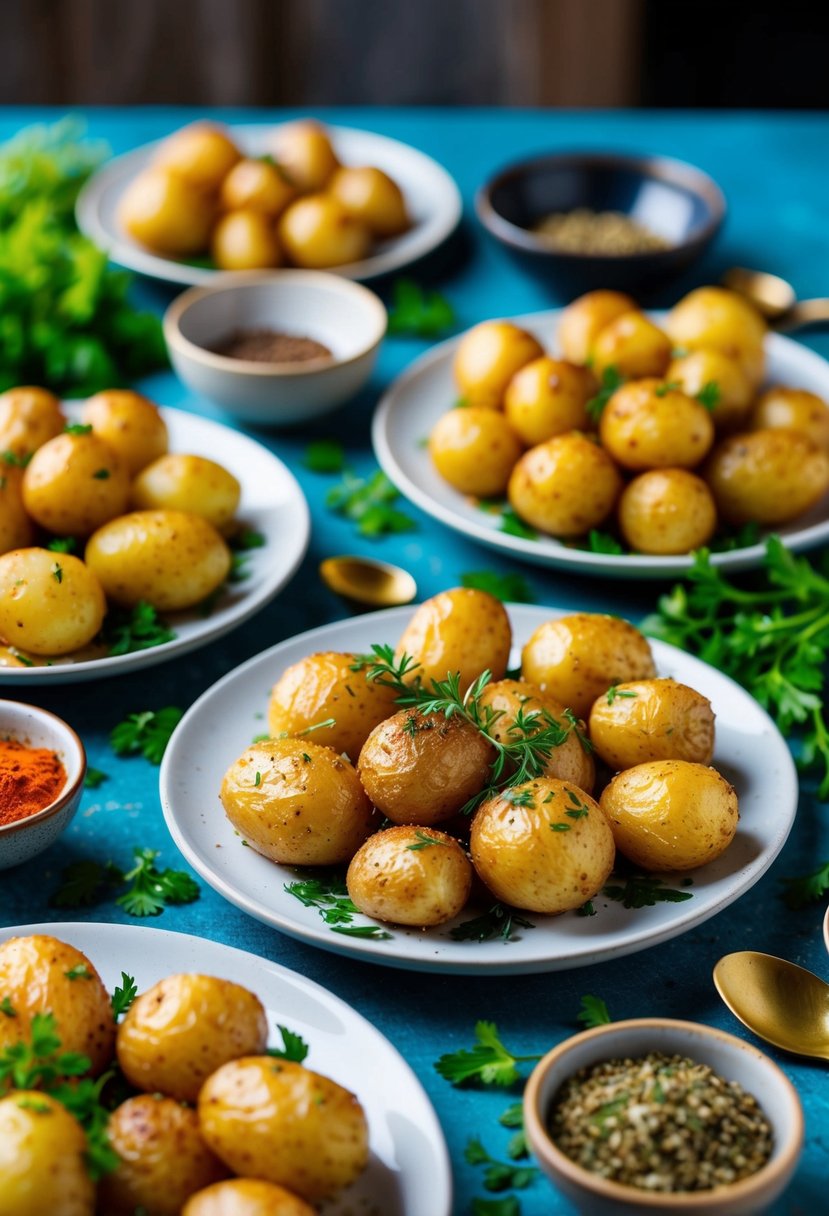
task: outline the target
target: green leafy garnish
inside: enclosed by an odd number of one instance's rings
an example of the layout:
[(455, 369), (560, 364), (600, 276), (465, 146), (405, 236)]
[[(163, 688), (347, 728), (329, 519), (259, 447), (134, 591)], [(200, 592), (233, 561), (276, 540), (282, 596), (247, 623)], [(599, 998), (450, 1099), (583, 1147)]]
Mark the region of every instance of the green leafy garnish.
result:
[(506, 1128), (515, 1129), (515, 1133), (510, 1139), (507, 1146), (507, 1155), (513, 1160), (523, 1159), (529, 1155), (529, 1147), (524, 1127), (523, 1103), (519, 1101), (509, 1105), (499, 1117), (499, 1123)]
[(430, 835), (419, 828), (415, 829), (416, 842), (406, 846), (407, 851), (419, 851), (434, 846), (439, 846), (448, 847), (447, 842)]
[(167, 745), (174, 730), (183, 715), (183, 711), (177, 707), (169, 706), (156, 711), (147, 711), (131, 714), (110, 732), (110, 743), (115, 753), (121, 756), (140, 753), (152, 764), (159, 765)]
[(499, 530), (506, 534), (529, 540), (538, 540), (538, 532), (523, 521), (511, 507), (507, 507), (503, 510)]
[(15, 1010), (9, 997), (5, 995), (0, 1002), (0, 1013), (9, 1018), (13, 1018), (17, 1016), (16, 1010)]
[(46, 201), (55, 220), (69, 227), (74, 227), (74, 208), (78, 193), (87, 179), (111, 154), (105, 141), (85, 139), (86, 125), (79, 117), (67, 116), (50, 125), (40, 124), (25, 127), (0, 146), (0, 229), (7, 228), (25, 205), (33, 200)]
[(526, 1189), (541, 1173), (536, 1167), (500, 1162), (491, 1157), (479, 1139), (473, 1138), (468, 1141), (464, 1151), (464, 1157), (468, 1164), (485, 1166), (483, 1184), (488, 1191), (497, 1192), (511, 1189), (518, 1190)]
[(79, 907), (90, 906), (96, 903), (105, 888), (120, 880), (121, 874), (111, 863), (103, 864), (87, 858), (73, 863), (63, 869), (62, 874), (63, 882), (50, 899), (50, 905), (57, 907)]
[(389, 310), (388, 331), (391, 335), (433, 338), (453, 328), (457, 322), (455, 312), (449, 301), (438, 292), (426, 291), (411, 279), (397, 279), (392, 288), (392, 305)]
[(481, 914), (452, 927), (449, 932), (453, 940), (482, 942), (497, 939), (507, 942), (518, 938), (516, 928), (532, 929), (536, 926), (507, 905), (498, 902)]
[(620, 903), (627, 909), (638, 909), (653, 906), (660, 902), (680, 903), (693, 898), (693, 893), (674, 889), (665, 886), (662, 879), (649, 875), (627, 875), (622, 883), (612, 883), (603, 887), (603, 893), (607, 898)]
[(470, 1048), (442, 1055), (434, 1065), (439, 1075), (452, 1084), (458, 1086), (472, 1080), (488, 1085), (509, 1086), (519, 1079), (519, 1064), (537, 1062), (542, 1055), (519, 1055), (508, 1050), (499, 1037), (496, 1023), (482, 1020), (474, 1025), (475, 1044)]
[(47, 542), (46, 548), (52, 552), (63, 553), (74, 553), (77, 547), (77, 543), (74, 537), (54, 537)]
[(338, 441), (330, 439), (322, 439), (309, 444), (305, 451), (302, 464), (313, 472), (324, 474), (332, 474), (342, 472), (345, 466), (345, 453), (343, 447)]
[(109, 609), (102, 634), (111, 656), (115, 656), (151, 648), (169, 642), (177, 636), (158, 615), (156, 609), (146, 601), (140, 601), (130, 609)]
[(721, 397), (721, 391), (719, 385), (716, 381), (707, 381), (696, 395), (696, 400), (700, 402), (704, 407), (710, 411), (714, 410), (719, 402)]
[(608, 689), (606, 695), (607, 706), (611, 706), (617, 699), (629, 699), (636, 698), (638, 694), (632, 690), (621, 690), (615, 685), (611, 685)]
[(580, 998), (581, 1009), (577, 1016), (577, 1020), (583, 1024), (585, 1028), (592, 1028), (611, 1023), (612, 1019), (610, 1015), (606, 1004), (603, 999), (588, 994)]
[(471, 1210), (472, 1216), (521, 1216), (521, 1206), (517, 1197), (513, 1195), (508, 1195), (497, 1199), (476, 1198), (472, 1200)]
[(102, 770), (92, 767), (88, 767), (85, 774), (84, 781), (84, 787), (90, 789), (95, 789), (99, 788), (101, 784), (109, 779), (109, 775)]
[(393, 505), (400, 497), (399, 492), (382, 470), (378, 470), (367, 478), (359, 477), (346, 467), (343, 471), (342, 480), (328, 491), (325, 501), (328, 508), (354, 522), (360, 535), (372, 538), (387, 534), (405, 532), (417, 528), (415, 521)]
[(586, 404), (586, 411), (592, 423), (598, 423), (605, 408), (612, 395), (626, 382), (626, 378), (621, 374), (615, 366), (609, 366), (602, 372), (599, 391)]
[(309, 1052), (309, 1046), (300, 1036), (280, 1023), (277, 1027), (282, 1039), (282, 1047), (270, 1047), (266, 1049), (266, 1054), (273, 1057), (301, 1063), (305, 1060)]
[(505, 603), (533, 603), (535, 597), (525, 577), (521, 574), (490, 571), (465, 572), (461, 576), (461, 587), (484, 591)]
[(621, 555), (625, 553), (625, 549), (621, 542), (610, 533), (595, 529), (591, 529), (587, 538), (587, 542), (583, 547), (591, 552), (612, 555)]
[(671, 392), (682, 388), (680, 381), (666, 381), (659, 385), (654, 390), (654, 395), (659, 398), (664, 398)]
[(52, 576), (58, 583), (62, 583), (63, 575), (63, 570), (59, 563), (56, 562), (53, 567)]
[(819, 901), (829, 889), (829, 861), (821, 863), (815, 870), (805, 875), (783, 879), (785, 885), (784, 896), (785, 901), (790, 908), (799, 909), (813, 902)]
[(67, 423), (64, 428), (64, 433), (77, 436), (80, 435), (84, 435), (92, 433), (93, 428), (91, 424)]
[(92, 980), (92, 974), (85, 963), (79, 963), (68, 970), (64, 972), (64, 976), (70, 981), (85, 980)]
[(133, 977), (122, 971), (121, 976), (121, 984), (115, 987), (111, 996), (111, 1003), (114, 1017), (116, 1021), (129, 1009), (136, 997), (138, 992), (137, 986)]
[(349, 897), (343, 877), (335, 871), (307, 877), (284, 885), (284, 890), (299, 900), (304, 906), (316, 908), (323, 920), (332, 930), (350, 936), (381, 940), (390, 938), (391, 934), (376, 925), (353, 925), (354, 917), (360, 914), (359, 910)]
[(175, 905), (192, 903), (199, 898), (200, 892), (198, 885), (188, 873), (169, 869), (159, 871), (154, 862), (159, 855), (157, 850), (136, 847), (133, 851), (136, 865), (124, 875), (124, 882), (131, 884), (125, 892), (117, 897), (115, 902), (130, 916), (141, 917), (160, 915), (166, 905)]

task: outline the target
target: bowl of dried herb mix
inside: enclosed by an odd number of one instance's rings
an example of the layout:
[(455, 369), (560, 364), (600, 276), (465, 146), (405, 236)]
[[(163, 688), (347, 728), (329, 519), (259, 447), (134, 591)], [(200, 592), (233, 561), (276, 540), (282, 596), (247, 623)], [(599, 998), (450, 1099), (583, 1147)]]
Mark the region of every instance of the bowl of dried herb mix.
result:
[(746, 1216), (766, 1210), (785, 1189), (799, 1161), (804, 1133), (801, 1104), (793, 1085), (769, 1057), (741, 1039), (700, 1024), (659, 1018), (631, 1020), (602, 1026), (566, 1040), (542, 1058), (529, 1080), (523, 1101), (528, 1138), (544, 1172), (581, 1211), (596, 1216), (670, 1216), (677, 1212), (690, 1216)]

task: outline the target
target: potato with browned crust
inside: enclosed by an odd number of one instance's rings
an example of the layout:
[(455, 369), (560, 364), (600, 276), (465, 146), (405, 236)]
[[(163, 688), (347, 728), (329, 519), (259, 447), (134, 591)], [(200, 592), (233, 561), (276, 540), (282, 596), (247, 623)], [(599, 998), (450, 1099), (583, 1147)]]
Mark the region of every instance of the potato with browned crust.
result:
[(702, 404), (671, 385), (655, 378), (633, 380), (615, 391), (603, 410), (599, 426), (599, 437), (604, 448), (614, 460), (624, 468), (634, 471), (668, 467), (693, 468), (704, 459), (714, 440), (714, 428), (710, 413)]
[(443, 681), (450, 675), (458, 675), (461, 692), (465, 691), (484, 670), (490, 671), (493, 679), (501, 679), (506, 672), (511, 647), (512, 633), (509, 618), (503, 604), (487, 592), (469, 588), (455, 588), (438, 594), (425, 601), (418, 607), (403, 633), (395, 650), (395, 658), (399, 663), (405, 655), (414, 660), (408, 679), (419, 678), (428, 689), (431, 680)]
[(347, 872), (347, 892), (357, 908), (366, 915), (382, 921), (418, 927), (430, 927), (450, 921), (463, 909), (469, 897), (472, 880), (472, 867), (463, 849), (453, 837), (435, 829), (412, 826), (398, 826), (373, 834), (361, 847), (352, 859)]
[(751, 411), (755, 393), (755, 386), (740, 362), (718, 350), (703, 347), (674, 356), (665, 375), (666, 382), (674, 383), (689, 397), (708, 396), (713, 423), (718, 431), (732, 431), (742, 427)]
[(594, 396), (597, 388), (596, 379), (589, 369), (566, 361), (544, 356), (527, 364), (517, 372), (507, 387), (504, 400), (504, 411), (508, 422), (523, 443), (530, 447), (558, 435), (574, 430), (592, 430), (593, 426), (586, 409), (588, 400)]
[(613, 510), (623, 486), (622, 477), (608, 454), (595, 442), (580, 432), (575, 431), (558, 435), (528, 450), (515, 465), (508, 484), (508, 497), (510, 504), (521, 519), (540, 531), (562, 538), (581, 536), (603, 523)]
[(246, 1178), (235, 1178), (214, 1184), (192, 1196), (182, 1208), (181, 1216), (317, 1216), (317, 1210), (281, 1186), (258, 1179)]
[(564, 358), (574, 363), (585, 364), (591, 359), (595, 341), (599, 333), (620, 315), (636, 311), (637, 306), (632, 297), (620, 292), (600, 289), (589, 292), (577, 298), (563, 310), (556, 336)]
[(671, 678), (659, 678), (617, 684), (598, 697), (591, 710), (589, 721), (590, 739), (598, 755), (614, 771), (627, 769), (648, 761), (666, 759), (680, 759), (708, 765), (713, 755), (715, 738), (715, 718), (709, 699), (694, 689)]

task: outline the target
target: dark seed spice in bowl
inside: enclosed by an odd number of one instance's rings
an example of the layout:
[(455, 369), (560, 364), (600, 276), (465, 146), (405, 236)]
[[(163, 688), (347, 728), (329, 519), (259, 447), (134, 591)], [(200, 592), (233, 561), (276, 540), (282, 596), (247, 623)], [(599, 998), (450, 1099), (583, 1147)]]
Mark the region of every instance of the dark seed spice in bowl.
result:
[(236, 330), (215, 346), (214, 353), (227, 357), (250, 361), (270, 363), (296, 363), (332, 358), (332, 352), (327, 346), (311, 338), (267, 329)]
[(582, 1070), (566, 1081), (555, 1097), (547, 1123), (552, 1140), (563, 1153), (588, 1171), (615, 1182), (653, 1192), (692, 1192), (728, 1185), (757, 1172), (769, 1160), (772, 1150), (772, 1130), (756, 1099), (709, 1068), (683, 1056), (652, 1053), (637, 1059), (612, 1059)]

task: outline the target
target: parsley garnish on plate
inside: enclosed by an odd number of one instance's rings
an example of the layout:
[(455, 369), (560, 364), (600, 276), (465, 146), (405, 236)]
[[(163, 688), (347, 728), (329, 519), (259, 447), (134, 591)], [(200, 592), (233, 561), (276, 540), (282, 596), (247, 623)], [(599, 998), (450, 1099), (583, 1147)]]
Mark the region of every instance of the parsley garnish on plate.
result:
[(268, 1047), (265, 1054), (274, 1057), (298, 1063), (302, 1063), (309, 1054), (309, 1046), (300, 1035), (280, 1024), (276, 1026), (282, 1038), (282, 1047)]
[(452, 329), (456, 324), (455, 310), (447, 299), (436, 291), (427, 291), (411, 279), (403, 278), (395, 281), (392, 288), (392, 302), (389, 312), (388, 331), (390, 335), (434, 338)]
[(92, 980), (92, 974), (89, 970), (88, 966), (84, 963), (79, 963), (74, 966), (65, 972), (64, 975), (69, 981), (86, 980)]
[(133, 977), (122, 971), (121, 976), (121, 984), (115, 987), (111, 996), (111, 1003), (114, 1017), (116, 1021), (129, 1009), (136, 997), (138, 992), (137, 986)]
[(111, 608), (104, 622), (103, 638), (108, 647), (108, 655), (115, 656), (151, 648), (168, 642), (175, 639), (176, 635), (158, 615), (157, 610), (148, 602), (140, 601), (130, 609)]
[(524, 522), (511, 507), (505, 507), (501, 515), (500, 531), (506, 534), (529, 540), (538, 540), (538, 531)]
[(505, 603), (533, 603), (535, 598), (531, 588), (525, 577), (521, 574), (490, 571), (476, 571), (461, 574), (461, 587), (484, 591)]
[(609, 366), (602, 372), (599, 391), (586, 403), (586, 411), (591, 421), (598, 424), (605, 407), (612, 396), (620, 387), (626, 383), (626, 379), (615, 366)]
[(696, 395), (696, 400), (700, 402), (708, 411), (713, 411), (719, 402), (721, 397), (721, 392), (719, 384), (715, 381), (707, 381)]
[(152, 764), (159, 765), (174, 730), (183, 715), (183, 711), (178, 707), (168, 706), (156, 711), (147, 711), (131, 714), (110, 732), (110, 743), (114, 752), (118, 755), (122, 756), (140, 753)]
[(666, 886), (663, 880), (653, 875), (625, 875), (623, 880), (606, 885), (602, 890), (602, 894), (613, 901), (620, 902), (625, 909), (638, 909), (653, 906), (660, 902), (680, 903), (694, 898), (692, 892), (677, 890)]
[(69, 536), (67, 537), (54, 537), (47, 542), (46, 547), (49, 551), (60, 553), (74, 553), (77, 547), (77, 543), (74, 537)]
[(361, 914), (349, 897), (343, 876), (334, 871), (305, 877), (284, 885), (284, 890), (307, 907), (317, 909), (321, 917), (331, 930), (344, 935), (379, 940), (389, 939), (392, 935), (378, 925), (354, 925), (354, 917)]

